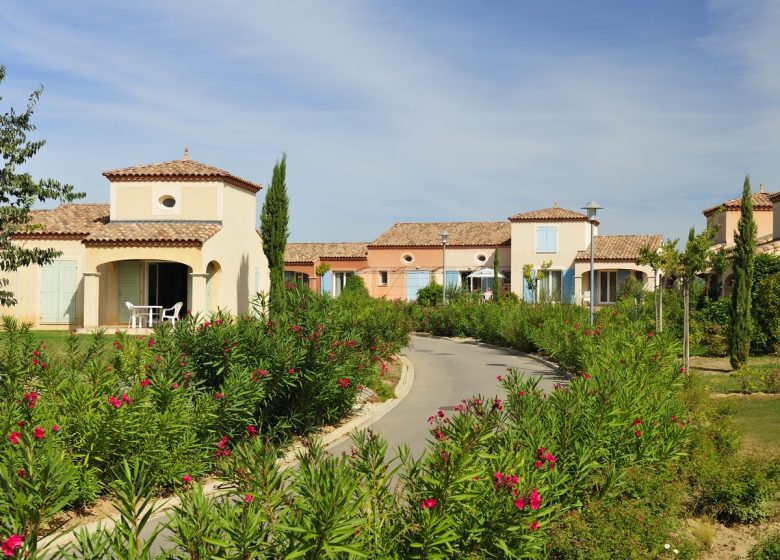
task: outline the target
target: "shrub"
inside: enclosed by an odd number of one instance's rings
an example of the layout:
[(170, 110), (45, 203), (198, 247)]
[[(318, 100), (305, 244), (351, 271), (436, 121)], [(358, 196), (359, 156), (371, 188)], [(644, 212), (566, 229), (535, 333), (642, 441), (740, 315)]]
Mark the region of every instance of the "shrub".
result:
[(748, 554), (748, 560), (780, 560), (780, 531), (774, 531), (764, 536), (756, 545), (751, 548)]
[(342, 291), (342, 295), (347, 294), (359, 297), (368, 297), (369, 295), (368, 290), (362, 277), (355, 274), (348, 276)]
[(742, 367), (732, 372), (730, 375), (738, 380), (740, 384), (741, 391), (745, 393), (752, 393), (757, 391), (762, 387), (765, 375), (762, 371), (746, 367)]
[(427, 306), (435, 306), (441, 304), (443, 300), (443, 287), (436, 282), (433, 278), (430, 283), (425, 287), (419, 290), (417, 296), (417, 301), (420, 305)]

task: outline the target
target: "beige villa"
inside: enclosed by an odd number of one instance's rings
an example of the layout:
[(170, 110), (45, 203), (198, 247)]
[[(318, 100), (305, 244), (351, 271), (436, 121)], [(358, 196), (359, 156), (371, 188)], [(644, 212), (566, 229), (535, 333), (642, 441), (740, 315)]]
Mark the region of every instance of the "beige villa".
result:
[[(369, 244), (299, 243), (287, 248), (285, 267), (290, 277), (297, 274), (312, 274), (317, 263), (328, 262), (336, 255), (341, 255), (338, 273), (341, 281), (353, 273), (362, 276), (371, 296), (414, 301), (419, 290), (434, 280), (441, 285), (446, 281), (447, 285), (482, 291), (494, 291), (492, 269), (496, 250), (499, 256), (500, 290), (513, 292), (528, 302), (544, 294), (546, 300), (580, 304), (588, 303), (590, 296), (590, 222), (585, 214), (555, 206), (517, 214), (502, 222), (446, 222), (396, 223)], [(648, 290), (654, 289), (656, 280), (650, 267), (635, 265), (641, 247), (659, 248), (662, 242), (661, 235), (598, 235), (598, 222), (594, 222), (595, 280), (594, 296), (596, 305), (608, 305), (615, 302), (622, 286), (629, 277), (635, 278)], [(535, 272), (546, 263), (552, 264), (537, 287), (537, 294), (531, 293), (523, 277), (523, 265), (530, 265)], [(445, 231), (447, 235), (446, 258), (442, 236)], [(313, 289), (328, 292), (308, 280)]]
[(130, 314), (127, 303), (137, 306), (149, 306), (157, 312), (181, 302), (181, 312), (208, 312), (221, 309), (236, 313), (248, 312), (251, 298), (259, 291), (268, 291), (269, 275), (260, 237), (255, 227), (257, 211), (256, 197), (262, 186), (220, 169), (191, 160), (187, 150), (181, 160), (111, 170), (102, 173), (109, 180), (110, 204), (64, 204), (55, 209), (32, 212), (32, 223), (42, 225), (38, 231), (14, 238), (14, 242), (31, 247), (54, 247), (63, 253), (50, 265), (26, 267), (5, 276), (19, 303), (9, 311), (19, 319), (41, 328), (127, 327)]

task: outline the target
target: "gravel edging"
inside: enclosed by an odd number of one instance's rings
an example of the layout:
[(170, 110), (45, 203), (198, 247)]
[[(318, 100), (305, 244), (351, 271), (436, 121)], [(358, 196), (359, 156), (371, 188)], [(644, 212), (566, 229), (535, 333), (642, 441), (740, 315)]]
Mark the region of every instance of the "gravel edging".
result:
[[(414, 380), (414, 366), (406, 356), (398, 355), (402, 365), (400, 379), (395, 389), (396, 397), (380, 403), (365, 403), (359, 406), (345, 423), (333, 430), (320, 435), (318, 440), (326, 447), (333, 446), (348, 438), (353, 431), (369, 426), (391, 411), (410, 393)], [(85, 529), (90, 533), (101, 530), (110, 530), (115, 526), (119, 516), (114, 515), (76, 526), (63, 533), (53, 533), (39, 540), (39, 550), (48, 556), (56, 549), (76, 541), (76, 532)], [(151, 523), (168, 515), (171, 510), (180, 505), (180, 500), (175, 496), (157, 499), (153, 504), (154, 512), (150, 518)], [(281, 469), (286, 470), (297, 464), (297, 456), (306, 447), (302, 441), (296, 441), (291, 447), (278, 461)], [(211, 480), (203, 483), (204, 495), (211, 497), (226, 492), (223, 480)], [(318, 437), (318, 434), (313, 434), (309, 439)]]

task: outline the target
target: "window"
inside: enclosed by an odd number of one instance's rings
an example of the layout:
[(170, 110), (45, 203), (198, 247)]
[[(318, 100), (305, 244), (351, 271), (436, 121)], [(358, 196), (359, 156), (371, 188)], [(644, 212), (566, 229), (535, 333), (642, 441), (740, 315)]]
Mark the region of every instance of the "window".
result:
[(413, 258), (411, 254), (405, 254), (404, 256), (403, 254), (402, 260), (407, 263), (411, 263), (413, 260)]
[(354, 275), (354, 272), (335, 272), (334, 275), (335, 282), (333, 296), (338, 297), (341, 293), (345, 285), (348, 278)]
[(158, 200), (161, 206), (168, 209), (173, 208), (176, 204), (176, 199), (169, 195), (164, 195)]
[(545, 274), (544, 278), (540, 280), (538, 285), (539, 293), (539, 301), (545, 301), (560, 302), (562, 299), (562, 271), (558, 270), (548, 270)]
[(486, 255), (482, 254), (480, 254), (476, 256), (476, 261), (481, 264), (485, 263), (487, 259)]
[(388, 283), (388, 271), (380, 271), (379, 274), (379, 285), (386, 286)]
[(536, 226), (536, 253), (556, 253), (558, 249), (557, 242), (557, 226)]
[(618, 289), (618, 284), (617, 271), (598, 271), (599, 276), (598, 293), (598, 302), (604, 304), (616, 302)]
[(502, 284), (505, 286), (510, 286), (511, 284), (511, 271), (509, 270), (502, 270), (501, 273), (504, 277)]

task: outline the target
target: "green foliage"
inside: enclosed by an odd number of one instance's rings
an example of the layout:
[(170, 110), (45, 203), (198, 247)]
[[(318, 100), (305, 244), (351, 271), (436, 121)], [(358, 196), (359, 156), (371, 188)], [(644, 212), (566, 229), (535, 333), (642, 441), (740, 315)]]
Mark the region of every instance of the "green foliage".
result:
[(495, 301), (499, 301), (501, 297), (501, 281), (499, 268), (500, 264), (499, 249), (497, 246), (494, 251), (493, 268), (493, 293), (494, 291), (493, 300)]
[(369, 297), (368, 289), (366, 288), (365, 283), (362, 277), (356, 274), (355, 274), (348, 277), (342, 291), (342, 295), (348, 295), (352, 297), (356, 297), (365, 298)]
[(323, 276), (329, 271), (330, 271), (331, 267), (329, 264), (325, 263), (320, 263), (315, 269), (315, 273), (318, 277), (322, 277)]
[[(50, 179), (34, 180), (30, 173), (17, 171), (43, 147), (45, 140), (29, 141), (27, 135), (37, 130), (31, 119), (43, 90), (42, 85), (30, 95), (25, 111), (18, 113), (11, 109), (0, 115), (0, 156), (2, 160), (0, 171), (0, 270), (7, 272), (31, 265), (46, 265), (62, 253), (53, 248), (28, 247), (12, 242), (13, 235), (28, 234), (40, 229), (40, 225), (32, 224), (30, 212), (34, 203), (55, 200), (68, 202), (85, 197), (84, 193), (75, 192), (72, 186)], [(13, 292), (8, 289), (8, 280), (4, 278), (0, 283), (0, 305), (7, 306), (17, 304)], [(0, 85), (5, 78), (7, 68), (0, 64)]]
[(286, 154), (282, 155), (281, 161), (277, 161), (274, 166), (271, 184), (266, 194), (261, 213), (260, 219), (261, 223), (260, 227), (261, 237), (263, 241), (263, 251), (268, 262), (271, 283), (270, 290), (271, 309), (273, 313), (280, 313), (283, 309), (285, 284), (284, 277), (284, 254), (289, 232), (288, 228), (289, 216), (289, 200), (286, 185)]
[(764, 377), (764, 372), (756, 369), (746, 367), (742, 367), (729, 374), (739, 381), (742, 392), (747, 393), (752, 393), (758, 390), (761, 385), (762, 385)]
[(538, 284), (545, 276), (547, 272), (552, 266), (552, 261), (547, 261), (542, 263), (541, 268), (534, 272), (532, 264), (524, 264), (522, 268), (524, 280), (527, 288), (533, 295), (533, 301), (536, 302), (540, 299), (537, 293)]
[(731, 365), (734, 370), (745, 365), (749, 354), (752, 324), (751, 317), (751, 296), (753, 288), (753, 281), (757, 227), (753, 217), (752, 194), (750, 185), (749, 176), (745, 177), (741, 206), (741, 214), (734, 240), (735, 244), (733, 251), (733, 270), (734, 280), (732, 288), (728, 334), (728, 351)]
[(778, 353), (780, 349), (780, 272), (761, 277), (755, 284), (755, 293), (752, 308), (755, 321), (752, 344), (755, 350), (762, 352), (771, 352)]
[(763, 536), (758, 543), (751, 548), (748, 555), (748, 560), (780, 560), (780, 531), (776, 530), (766, 535)]
[(418, 291), (417, 300), (417, 304), (424, 306), (436, 306), (442, 303), (443, 299), (443, 287), (440, 285), (432, 278), (431, 282), (426, 286)]

